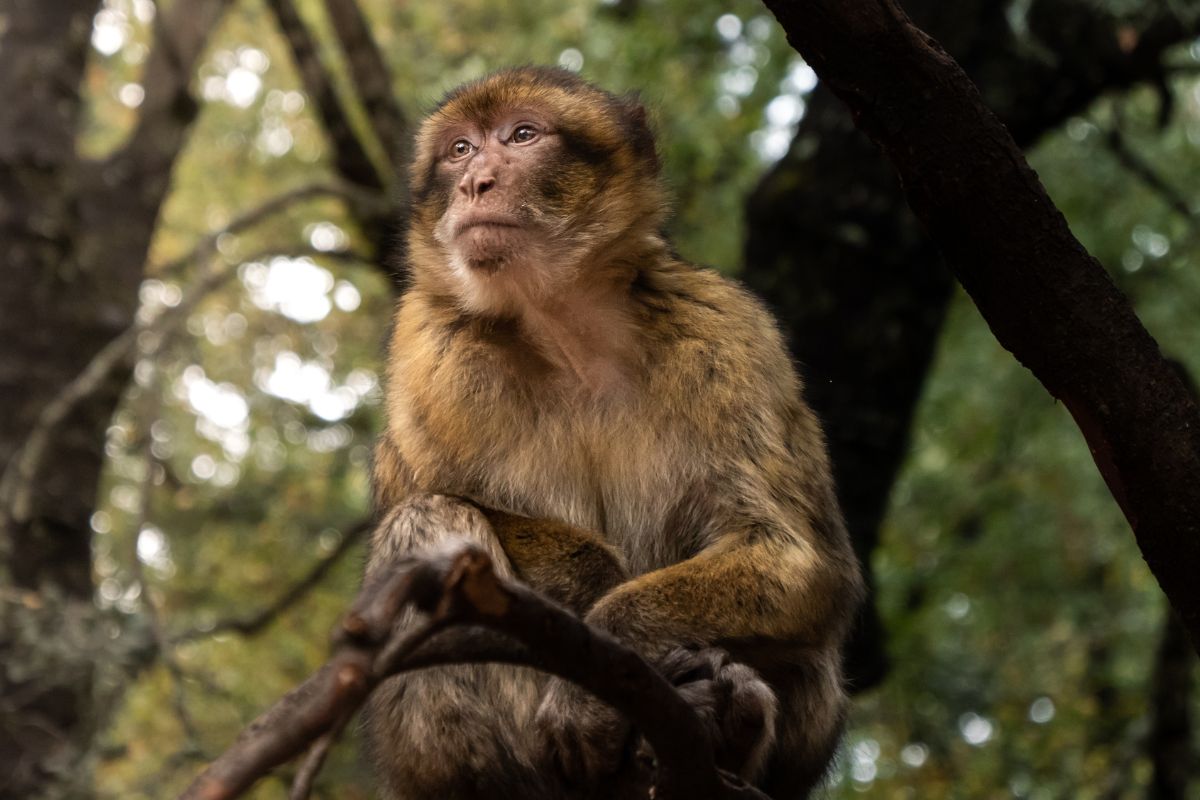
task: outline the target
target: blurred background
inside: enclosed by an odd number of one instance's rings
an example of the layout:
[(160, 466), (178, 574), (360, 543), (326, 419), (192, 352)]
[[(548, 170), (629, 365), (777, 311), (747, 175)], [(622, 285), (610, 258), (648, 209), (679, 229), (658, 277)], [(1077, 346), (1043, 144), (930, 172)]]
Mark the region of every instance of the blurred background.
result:
[[(356, 591), (363, 561), (371, 442), (380, 425), (382, 347), (397, 284), (391, 254), (404, 201), (403, 162), (411, 125), (449, 88), (506, 64), (558, 64), (615, 91), (637, 90), (652, 112), (677, 210), (670, 229), (682, 256), (742, 278), (777, 309), (828, 430), (846, 514), (875, 591), (848, 658), (857, 698), (844, 744), (823, 798), (1199, 798), (1197, 664), (1070, 417), (996, 341), (911, 217), (889, 168), (787, 43), (770, 13), (750, 0), (526, 0), (504, 5), (476, 0), (103, 0), (39, 4), (0, 2), (0, 429), (0, 763), (0, 798), (162, 798), (172, 796), (250, 720), (325, 660), (330, 629)], [(1106, 266), (1168, 355), (1200, 375), (1200, 2), (1111, 0), (905, 0), (905, 8), (965, 66), (1023, 148), (1082, 242)], [(317, 798), (372, 797), (354, 735), (346, 736), (317, 782)], [(284, 798), (287, 780), (269, 777), (250, 796)]]

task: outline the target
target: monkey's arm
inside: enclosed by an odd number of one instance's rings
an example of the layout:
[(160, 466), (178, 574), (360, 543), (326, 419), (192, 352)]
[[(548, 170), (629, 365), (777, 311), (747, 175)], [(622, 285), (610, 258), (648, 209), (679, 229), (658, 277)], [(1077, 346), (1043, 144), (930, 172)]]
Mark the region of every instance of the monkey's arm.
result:
[[(854, 608), (854, 601), (839, 597), (834, 572), (807, 548), (756, 539), (751, 533), (734, 533), (691, 559), (623, 582), (599, 600), (584, 619), (634, 647), (663, 670), (712, 729), (710, 734), (721, 766), (751, 780), (760, 773), (775, 743), (776, 696), (754, 671), (732, 661), (715, 647), (727, 649), (734, 659), (762, 669), (788, 664), (792, 648), (821, 650), (840, 641), (840, 627), (848, 612), (838, 604)], [(539, 710), (538, 723), (547, 739), (547, 753), (568, 780), (585, 786), (619, 767), (629, 728), (611, 709), (570, 684), (553, 680)]]
[[(807, 461), (796, 456), (804, 447), (767, 447), (719, 472), (729, 481), (705, 490), (688, 514), (713, 526), (704, 547), (692, 557), (621, 583), (599, 600), (584, 618), (594, 626), (608, 631), (660, 665), (670, 663), (680, 647), (720, 648), (769, 677), (770, 689), (752, 671), (717, 673), (715, 681), (700, 680), (693, 702), (702, 718), (718, 720), (713, 737), (717, 751), (726, 753), (724, 766), (750, 779), (760, 772), (775, 745), (777, 709), (786, 709), (788, 720), (804, 708), (801, 734), (790, 729), (799, 723), (780, 724), (787, 751), (800, 763), (824, 763), (838, 725), (841, 691), (836, 675), (837, 651), (861, 598), (861, 578), (819, 450)], [(567, 778), (585, 785), (614, 767), (613, 732), (621, 733), (610, 710), (569, 685), (552, 681), (539, 712), (539, 726), (548, 733), (549, 751)]]
[[(628, 572), (619, 553), (597, 534), (557, 522), (529, 518), (493, 509), (471, 502), (485, 517), (500, 547), (508, 558), (518, 578), (579, 614), (585, 613), (602, 596), (628, 578)], [(373, 469), (375, 501), (385, 519), (397, 507), (420, 492), (413, 474), (396, 445), (385, 435), (377, 442)]]
[(581, 614), (591, 608), (597, 600), (628, 578), (628, 572), (617, 551), (594, 533), (557, 522), (529, 518), (481, 507), (519, 577), (532, 587)]
[(740, 645), (794, 644), (811, 648), (838, 644), (860, 597), (856, 565), (805, 541), (782, 541), (750, 530), (727, 534), (695, 557), (622, 583), (598, 601), (586, 617), (589, 622), (607, 630), (653, 657), (676, 645), (722, 645), (737, 654)]

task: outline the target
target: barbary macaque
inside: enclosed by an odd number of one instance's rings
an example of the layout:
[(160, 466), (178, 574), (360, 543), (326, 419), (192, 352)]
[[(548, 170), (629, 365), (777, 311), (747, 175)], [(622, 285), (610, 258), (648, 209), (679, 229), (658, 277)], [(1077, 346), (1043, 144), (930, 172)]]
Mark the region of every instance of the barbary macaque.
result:
[[(676, 684), (707, 726), (720, 766), (754, 782), (776, 799), (803, 797), (822, 776), (840, 734), (846, 702), (839, 652), (863, 593), (862, 581), (837, 502), (823, 437), (771, 315), (738, 284), (679, 259), (662, 232), (668, 210), (653, 133), (637, 100), (612, 95), (563, 70), (519, 67), (452, 90), (418, 130), (410, 179), (412, 206), (406, 242), (407, 286), (399, 301), (390, 342), (386, 397), (387, 425), (377, 447), (373, 478), (379, 517), (368, 573), (402, 553), (445, 547), (446, 531), (487, 549), (500, 572), (528, 583), (638, 651)], [(519, 667), (459, 665), (398, 676), (375, 692), (368, 712), (367, 733), (386, 797), (399, 799), (613, 797), (619, 774), (637, 754), (636, 735), (617, 712), (572, 684)]]

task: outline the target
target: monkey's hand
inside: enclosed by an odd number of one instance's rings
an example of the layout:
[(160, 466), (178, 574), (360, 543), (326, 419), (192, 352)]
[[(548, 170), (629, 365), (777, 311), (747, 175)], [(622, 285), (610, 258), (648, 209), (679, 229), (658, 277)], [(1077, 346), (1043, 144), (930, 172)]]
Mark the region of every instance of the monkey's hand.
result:
[[(728, 653), (718, 648), (681, 648), (672, 649), (659, 660), (657, 667), (692, 707), (712, 745), (717, 766), (752, 782), (761, 772), (774, 746), (778, 703), (774, 692), (751, 667), (731, 661)], [(616, 710), (569, 682), (552, 677), (536, 717), (549, 761), (571, 785), (592, 786), (623, 769), (632, 758), (645, 762), (650, 759), (649, 747), (643, 742), (638, 753), (631, 753), (632, 731), (627, 721)]]
[(536, 723), (544, 745), (546, 759), (571, 785), (592, 786), (617, 772), (631, 748), (631, 727), (619, 712), (571, 682), (551, 677), (536, 716)]
[(751, 782), (761, 772), (774, 745), (778, 704), (774, 692), (753, 669), (744, 664), (731, 662), (728, 652), (717, 648), (677, 648), (664, 655), (657, 667), (690, 704), (699, 717), (712, 746), (716, 765)]

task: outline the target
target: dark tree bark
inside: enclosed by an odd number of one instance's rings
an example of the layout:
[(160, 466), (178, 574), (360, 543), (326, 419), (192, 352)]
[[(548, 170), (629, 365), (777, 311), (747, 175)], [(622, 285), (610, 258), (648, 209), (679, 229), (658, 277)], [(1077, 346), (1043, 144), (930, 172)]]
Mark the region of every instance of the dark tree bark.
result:
[(371, 34), (369, 22), (356, 0), (325, 0), (325, 7), (346, 57), (357, 90), (376, 138), (387, 155), (390, 171), (389, 180), (400, 174), (407, 166), (409, 158), (410, 134), (408, 121), (396, 98), (391, 85), (391, 75), (381, 49)]
[(332, 75), (328, 72), (320, 58), (316, 39), (308, 29), (292, 0), (267, 0), (267, 4), (287, 42), (305, 91), (315, 104), (317, 112), (331, 144), (335, 171), (349, 182), (370, 189), (380, 190), (389, 184), (389, 176), (381, 176), (355, 130), (342, 98), (338, 95)]
[[(1193, 754), (1192, 710), (1195, 685), (1196, 655), (1189, 645), (1187, 631), (1176, 614), (1168, 607), (1164, 615), (1160, 640), (1155, 656), (1150, 688), (1150, 730), (1145, 747), (1153, 769), (1147, 800), (1184, 800), (1195, 773)], [(1184, 382), (1193, 398), (1200, 398), (1200, 394), (1195, 381), (1181, 362), (1171, 361), (1173, 366)]]
[[(407, 215), (407, 187), (402, 174), (410, 143), (407, 119), (391, 91), (391, 76), (378, 44), (370, 34), (369, 24), (355, 0), (325, 0), (325, 6), (356, 85), (356, 96), (348, 98), (339, 95), (329, 66), (320, 54), (315, 36), (309, 31), (293, 0), (266, 0), (288, 47), (306, 93), (313, 98), (332, 151), (334, 169), (344, 180), (389, 198), (390, 203), (351, 203), (351, 210), (362, 229), (367, 244), (397, 292), (403, 281), (397, 269), (402, 260), (397, 249), (403, 248), (403, 237), (398, 234)], [(360, 102), (369, 122), (369, 132), (357, 131), (350, 117), (348, 103)], [(377, 165), (370, 157), (364, 136), (378, 143), (387, 162)]]
[[(132, 323), (146, 254), (175, 159), (198, 109), (187, 90), (194, 64), (228, 0), (201, 0), (178, 4), (158, 15), (155, 45), (147, 62), (142, 114), (127, 144), (102, 162), (80, 159), (75, 150), (81, 83), (97, 0), (46, 3), (6, 0), (1, 7), (7, 27), (0, 37), (0, 263), (5, 280), (0, 296), (0, 337), (6, 350), (0, 362), (0, 465), (10, 464), (40, 412), (107, 342)], [(94, 654), (73, 652), (31, 632), (30, 591), (61, 600), (66, 618), (82, 619), (93, 613), (89, 525), (103, 456), (104, 433), (126, 380), (117, 374), (84, 402), (53, 432), (53, 444), (34, 480), (9, 482), (0, 509), (0, 555), (3, 559), (5, 593), (0, 602), (0, 663), (38, 665), (38, 675), (20, 676), (0, 669), (0, 797), (36, 798), (57, 782), (87, 786), (87, 771), (80, 762), (96, 720), (89, 687)]]
[(1169, 608), (1165, 616), (1152, 679), (1151, 695), (1152, 719), (1147, 749), (1153, 769), (1150, 789), (1147, 797), (1151, 800), (1185, 800), (1194, 773), (1191, 713), (1196, 658), (1187, 641), (1187, 632), (1177, 616)]
[(1200, 572), (1200, 496), (1194, 478), (1200, 471), (1200, 410), (1103, 268), (1082, 248), (1026, 163), (1011, 135), (990, 111), (963, 70), (891, 0), (793, 3), (767, 0), (791, 42), (853, 113), (856, 122), (881, 148), (900, 177), (908, 201), (1001, 342), (1069, 409), (1088, 442), (1100, 472), (1129, 520), (1146, 561), (1195, 643), (1200, 642), (1200, 598), (1191, 587)]
[[(913, 411), (933, 355), (954, 280), (907, 206), (895, 173), (868, 138), (855, 130), (847, 109), (823, 83), (814, 93), (789, 153), (770, 171), (749, 199), (744, 279), (777, 308), (808, 377), (807, 395), (826, 423), (842, 499), (859, 555), (868, 566), (891, 487), (907, 450)], [(1027, 17), (1038, 50), (1018, 43), (1004, 15), (1010, 4), (996, 0), (963, 0), (955, 3), (910, 0), (904, 4), (920, 26), (934, 34), (980, 86), (987, 101), (1023, 148), (1084, 109), (1102, 93), (1161, 78), (1163, 52), (1196, 32), (1166, 8), (1145, 19), (1118, 20), (1079, 0), (1035, 0)], [(879, 618), (869, 609), (848, 653), (848, 667), (858, 690), (876, 684), (887, 670)], [(1195, 2), (1176, 7), (1200, 8)]]

